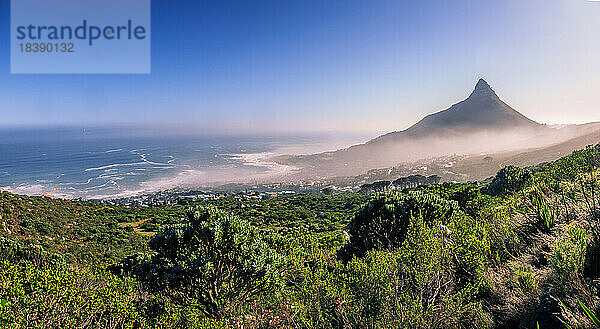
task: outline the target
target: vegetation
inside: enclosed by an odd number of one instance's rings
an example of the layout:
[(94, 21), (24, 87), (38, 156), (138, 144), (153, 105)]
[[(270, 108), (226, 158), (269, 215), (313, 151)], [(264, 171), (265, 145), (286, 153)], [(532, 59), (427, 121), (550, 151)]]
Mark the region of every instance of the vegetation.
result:
[(160, 292), (175, 302), (188, 306), (196, 306), (209, 317), (223, 318), (229, 302), (235, 300), (241, 303), (248, 302), (262, 292), (274, 289), (280, 283), (278, 270), (283, 258), (268, 244), (269, 236), (239, 218), (212, 208), (200, 208), (188, 213), (189, 223), (170, 227), (153, 237), (149, 244), (152, 253), (144, 255), (137, 254), (125, 259), (119, 264), (109, 267), (116, 274), (132, 274), (152, 292)]
[(394, 250), (400, 247), (405, 239), (411, 220), (418, 218), (423, 220), (431, 226), (437, 224), (441, 226), (451, 220), (458, 207), (454, 202), (448, 201), (435, 195), (423, 194), (419, 192), (412, 192), (408, 194), (390, 193), (377, 195), (355, 215), (349, 226), (350, 242), (340, 250), (340, 257), (345, 260), (349, 260), (354, 256), (363, 257), (367, 251), (374, 249), (385, 250)]
[(529, 184), (532, 178), (532, 174), (529, 170), (520, 168), (515, 166), (507, 166), (501, 169), (486, 188), (486, 193), (493, 196), (506, 195), (523, 190), (525, 186)]
[(209, 201), (181, 201), (176, 205), (131, 209), (100, 202), (55, 200), (0, 193), (0, 327), (14, 328), (412, 328), (594, 328), (600, 308), (600, 208), (600, 145), (583, 149), (557, 161), (529, 168), (505, 167), (488, 181), (467, 183), (416, 184), (396, 190), (368, 194), (295, 195), (263, 199), (247, 199), (235, 196)]

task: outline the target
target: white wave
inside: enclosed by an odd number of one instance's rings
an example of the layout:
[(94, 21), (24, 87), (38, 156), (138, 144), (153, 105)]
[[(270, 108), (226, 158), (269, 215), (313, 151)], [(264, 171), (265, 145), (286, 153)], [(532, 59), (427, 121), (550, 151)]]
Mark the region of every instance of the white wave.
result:
[(168, 166), (169, 166), (169, 163), (162, 163), (154, 162), (147, 160), (146, 156), (148, 156), (148, 154), (141, 154), (141, 160), (146, 163), (151, 165)]
[(298, 170), (298, 168), (293, 166), (286, 165), (280, 164), (269, 159), (273, 158), (277, 153), (269, 152), (260, 152), (262, 153), (238, 154), (222, 154), (232, 159), (236, 159), (242, 161), (244, 165), (251, 166), (267, 168), (269, 176), (279, 176), (289, 174)]
[[(108, 194), (96, 194), (90, 198), (99, 199), (110, 199), (126, 197), (149, 193), (181, 187), (186, 188), (199, 188), (213, 186), (230, 183), (253, 183), (273, 181), (280, 179), (298, 170), (296, 167), (278, 164), (270, 160), (275, 153), (265, 152), (263, 153), (241, 154), (221, 154), (220, 156), (227, 157), (233, 160), (237, 160), (241, 162), (242, 166), (229, 165), (218, 168), (211, 168), (209, 171), (193, 169), (188, 169), (182, 170), (177, 174), (166, 176), (156, 179), (139, 183), (139, 188), (134, 188), (119, 192)], [(264, 168), (266, 171), (256, 172), (255, 167)]]
[(129, 166), (142, 165), (146, 163), (144, 162), (137, 162), (135, 163), (116, 164), (114, 164), (98, 167), (85, 169), (86, 172), (89, 171), (103, 170), (105, 169), (124, 166)]
[(116, 181), (110, 180), (109, 180), (104, 183), (104, 184), (92, 187), (85, 190), (86, 192), (90, 192), (102, 190), (106, 190), (108, 188), (118, 188), (119, 186)]
[(76, 185), (80, 186), (83, 185), (87, 185), (91, 183), (91, 181), (95, 178), (90, 178), (84, 183), (79, 183), (73, 182), (63, 183), (60, 185)]
[(124, 178), (123, 176), (119, 175), (112, 175), (108, 174), (110, 175), (100, 175), (97, 177), (98, 179), (111, 180), (123, 180)]

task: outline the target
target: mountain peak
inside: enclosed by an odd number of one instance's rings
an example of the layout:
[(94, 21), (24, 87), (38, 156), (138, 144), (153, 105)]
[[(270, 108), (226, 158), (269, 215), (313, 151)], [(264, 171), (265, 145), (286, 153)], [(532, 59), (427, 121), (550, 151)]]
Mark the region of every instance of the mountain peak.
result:
[(414, 136), (431, 136), (437, 134), (443, 134), (448, 132), (464, 134), (468, 132), (488, 130), (500, 130), (519, 127), (533, 128), (540, 127), (538, 123), (526, 117), (502, 101), (496, 94), (485, 80), (480, 79), (469, 97), (463, 101), (453, 105), (449, 109), (429, 115), (406, 130), (410, 134)]
[(479, 79), (479, 80), (476, 85), (474, 90), (471, 95), (471, 96), (476, 95), (496, 95), (495, 93), (487, 82), (483, 79)]

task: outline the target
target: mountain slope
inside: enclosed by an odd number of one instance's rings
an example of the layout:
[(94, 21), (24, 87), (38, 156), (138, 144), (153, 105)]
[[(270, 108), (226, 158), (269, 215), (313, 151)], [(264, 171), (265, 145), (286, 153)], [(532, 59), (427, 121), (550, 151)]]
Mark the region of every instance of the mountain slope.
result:
[(480, 79), (469, 97), (445, 110), (427, 116), (406, 130), (386, 134), (359, 145), (336, 151), (310, 155), (280, 157), (275, 161), (300, 168), (298, 176), (303, 178), (316, 176), (323, 177), (358, 175), (370, 169), (391, 167), (399, 163), (455, 154), (466, 154), (495, 153), (542, 147), (561, 142), (590, 133), (594, 127), (570, 126), (560, 129), (555, 129), (538, 123), (526, 117), (502, 101), (486, 81)]
[(401, 136), (420, 137), (429, 137), (442, 134), (460, 135), (469, 134), (480, 131), (493, 131), (511, 129), (529, 130), (534, 129), (542, 129), (544, 126), (526, 117), (502, 101), (485, 80), (480, 79), (469, 97), (445, 110), (427, 116), (406, 130), (399, 132), (395, 132), (381, 136), (370, 142), (383, 141), (393, 137)]
[[(575, 150), (584, 148), (589, 145), (595, 145), (600, 143), (600, 124), (594, 124), (588, 128), (595, 129), (590, 133), (570, 139), (562, 142), (539, 148), (508, 152), (501, 153), (470, 156), (458, 161), (450, 170), (463, 176), (463, 181), (469, 181), (482, 180), (491, 176), (504, 166), (513, 165), (521, 167), (528, 167), (547, 162), (551, 162), (568, 155)], [(587, 131), (586, 127), (579, 127), (583, 131)]]

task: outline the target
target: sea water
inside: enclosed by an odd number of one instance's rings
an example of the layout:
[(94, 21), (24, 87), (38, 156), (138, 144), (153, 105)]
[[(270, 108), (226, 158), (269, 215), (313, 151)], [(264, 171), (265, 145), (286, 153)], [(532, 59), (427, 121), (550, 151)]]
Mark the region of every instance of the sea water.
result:
[[(256, 183), (270, 178), (277, 179), (293, 173), (296, 168), (279, 164), (271, 160), (272, 156), (283, 153), (287, 150), (318, 151), (321, 145), (323, 152), (328, 147), (338, 147), (333, 145), (324, 146), (331, 138), (322, 135), (270, 136), (217, 137), (188, 135), (184, 136), (166, 136), (131, 133), (125, 130), (111, 129), (56, 128), (52, 129), (0, 129), (0, 189), (21, 194), (69, 198), (100, 199), (128, 196), (179, 187), (197, 188), (228, 183)], [(311, 149), (306, 149), (307, 145), (316, 146)], [(342, 145), (346, 142), (336, 141)]]

